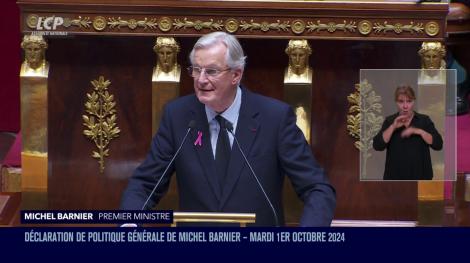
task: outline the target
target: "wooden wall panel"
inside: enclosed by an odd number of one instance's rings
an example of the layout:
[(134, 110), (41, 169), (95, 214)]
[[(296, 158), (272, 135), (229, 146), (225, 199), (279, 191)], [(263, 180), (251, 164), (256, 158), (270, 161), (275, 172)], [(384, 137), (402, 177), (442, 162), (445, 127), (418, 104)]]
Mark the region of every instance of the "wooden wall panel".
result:
[[(151, 135), (151, 113), (150, 109), (151, 97), (151, 77), (153, 62), (152, 38), (93, 38), (82, 37), (74, 39), (51, 39), (47, 56), (51, 64), (49, 83), (49, 154), (50, 161), (49, 194), (49, 208), (66, 209), (89, 209), (94, 208), (109, 209), (118, 207), (121, 193), (136, 165), (142, 161), (149, 147)], [(110, 155), (105, 162), (106, 168), (103, 174), (99, 173), (99, 166), (96, 159), (91, 158), (91, 153), (95, 148), (94, 144), (82, 134), (84, 129), (82, 118), (87, 93), (92, 91), (91, 80), (97, 79), (101, 75), (112, 82), (108, 91), (114, 95), (117, 106), (117, 123), (121, 131), (120, 136), (109, 143)]]

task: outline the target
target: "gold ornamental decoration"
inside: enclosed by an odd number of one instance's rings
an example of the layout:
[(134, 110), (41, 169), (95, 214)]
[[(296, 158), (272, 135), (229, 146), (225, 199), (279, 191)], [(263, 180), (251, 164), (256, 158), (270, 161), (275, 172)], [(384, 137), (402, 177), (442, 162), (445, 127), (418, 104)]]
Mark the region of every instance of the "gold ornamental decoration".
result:
[(124, 20), (120, 17), (116, 18), (112, 17), (108, 19), (108, 26), (112, 29), (116, 28), (119, 29), (122, 27), (127, 27), (132, 30), (137, 29), (135, 28), (140, 27), (145, 30), (150, 28), (151, 29), (155, 29), (158, 25), (156, 21), (156, 18), (149, 19), (146, 17), (142, 20), (138, 20), (134, 19)]
[(170, 18), (168, 17), (163, 17), (159, 19), (158, 26), (161, 31), (166, 32), (170, 31), (172, 26), (172, 22)]
[(32, 29), (36, 29), (38, 23), (39, 17), (40, 16), (33, 14), (31, 14), (27, 16), (26, 21), (27, 26)]
[(302, 34), (304, 31), (306, 27), (306, 25), (304, 21), (299, 19), (300, 20), (295, 20), (292, 22), (291, 29), (293, 33), (298, 34)]
[[(355, 139), (360, 139), (360, 122), (361, 118), (360, 109), (360, 84), (356, 84), (355, 87), (356, 91), (348, 96), (347, 99), (350, 105), (349, 112), (347, 116), (347, 128), (349, 135)], [(355, 147), (359, 150), (362, 150), (360, 149), (360, 145), (357, 140), (355, 143)]]
[(108, 86), (112, 83), (108, 80), (105, 80), (103, 76), (99, 76), (98, 80), (92, 80), (91, 83), (94, 87), (92, 93), (86, 93), (87, 101), (85, 104), (85, 110), (88, 115), (82, 115), (84, 123), (82, 124), (87, 128), (82, 132), (88, 139), (92, 140), (97, 148), (97, 151), (92, 151), (92, 157), (97, 159), (100, 166), (100, 172), (103, 173), (105, 168), (104, 159), (105, 157), (109, 156), (109, 148), (107, 148), (111, 140), (119, 136), (120, 130), (116, 123), (117, 119), (114, 98), (114, 96), (108, 92)]
[(372, 29), (372, 23), (370, 21), (366, 20), (363, 20), (358, 23), (358, 31), (363, 35), (367, 35), (371, 33)]
[(211, 20), (203, 22), (205, 21), (198, 20), (192, 21), (188, 20), (188, 18), (184, 18), (183, 21), (179, 20), (180, 19), (175, 19), (173, 25), (175, 30), (178, 30), (182, 28), (185, 29), (189, 28), (193, 28), (198, 31), (199, 31), (203, 29), (218, 30), (222, 30), (223, 26), (223, 21), (221, 20), (214, 22), (214, 19), (209, 19)]
[(404, 25), (400, 23), (393, 24), (389, 24), (386, 20), (383, 24), (379, 23), (374, 23), (374, 27), (373, 28), (375, 33), (386, 33), (389, 31), (393, 31), (397, 34), (399, 34), (405, 31), (413, 34), (414, 33), (423, 33), (424, 28), (422, 23), (413, 24), (415, 23), (412, 20), (408, 25)]
[(373, 138), (380, 129), (384, 119), (382, 112), (381, 96), (377, 95), (371, 84), (366, 79), (359, 84), (355, 84), (356, 91), (348, 96), (347, 98), (350, 105), (349, 112), (347, 116), (347, 128), (349, 133), (353, 138), (358, 139), (354, 144), (361, 154), (361, 165), (366, 165), (368, 159), (371, 155), (368, 150), (372, 149)]
[(349, 31), (350, 32), (355, 32), (356, 26), (356, 22), (352, 21), (351, 20), (348, 24), (345, 19), (342, 24), (337, 24), (333, 22), (330, 22), (326, 24), (321, 22), (320, 20), (317, 20), (315, 24), (315, 22), (308, 22), (306, 27), (308, 30), (308, 32), (312, 32), (314, 31), (319, 32), (323, 30), (325, 30), (331, 33), (333, 33), (337, 30), (341, 30), (345, 32)]
[[(95, 16), (92, 21), (89, 17), (78, 16), (77, 18), (64, 17), (63, 24), (59, 25), (65, 28), (78, 27), (82, 30), (115, 32), (125, 28), (132, 30), (159, 30), (162, 32), (169, 32), (172, 30), (191, 30), (199, 32), (204, 29), (212, 31), (220, 31), (224, 30), (230, 33), (234, 33), (238, 31), (261, 31), (263, 32), (274, 31), (282, 32), (286, 34), (300, 35), (306, 33), (312, 34), (324, 31), (328, 32), (332, 34), (339, 31), (347, 33), (355, 33), (357, 30), (361, 36), (366, 36), (372, 33), (376, 34), (389, 35), (399, 34), (405, 32), (420, 34), (426, 33), (427, 36), (433, 37), (438, 35), (440, 31), (440, 27), (438, 23), (434, 21), (427, 22), (424, 27), (422, 23), (411, 21), (407, 24), (403, 22), (384, 21), (374, 22), (365, 19), (359, 20), (344, 20), (338, 23), (333, 21), (325, 22), (326, 18), (321, 19), (310, 18), (310, 21), (306, 19), (295, 19), (292, 21), (273, 18), (270, 20), (256, 21), (256, 19), (244, 20), (239, 20), (233, 17), (215, 17), (204, 20), (187, 18), (177, 18), (165, 16), (161, 17), (133, 17), (127, 18), (103, 16)], [(31, 29), (36, 29), (41, 21), (45, 21), (48, 17), (35, 14), (29, 14), (25, 19), (24, 23)]]
[(106, 19), (102, 16), (99, 16), (95, 17), (92, 24), (94, 29), (98, 31), (101, 31), (105, 29), (107, 24)]
[[(347, 97), (348, 101), (350, 104), (349, 113), (347, 117), (347, 128), (350, 135), (354, 138), (360, 140), (355, 142), (355, 147), (361, 151), (368, 151), (372, 146), (372, 139), (380, 129), (383, 122), (381, 96), (377, 95), (371, 84), (366, 79), (361, 83), (355, 85), (356, 91)], [(367, 129), (364, 130), (365, 134), (361, 137), (361, 125), (362, 117), (365, 117), (362, 126)]]
[(242, 31), (250, 30), (251, 31), (256, 30), (260, 30), (264, 32), (266, 32), (270, 30), (284, 31), (288, 31), (289, 26), (289, 21), (280, 22), (282, 21), (278, 20), (274, 23), (270, 23), (266, 21), (264, 21), (260, 23), (256, 22), (252, 19), (248, 22), (244, 21), (241, 21), (241, 27)]
[(64, 18), (63, 26), (67, 28), (73, 26), (78, 26), (79, 28), (83, 28), (87, 29), (90, 28), (90, 24), (93, 22), (91, 22), (89, 17), (84, 17), (78, 16), (78, 18), (72, 19), (68, 18)]
[(439, 32), (439, 24), (435, 22), (431, 21), (433, 22), (430, 22), (426, 23), (424, 30), (425, 30), (426, 34), (432, 37), (432, 36), (436, 36)]
[(230, 18), (225, 21), (225, 28), (229, 33), (233, 33), (237, 31), (239, 27), (239, 21), (233, 18)]

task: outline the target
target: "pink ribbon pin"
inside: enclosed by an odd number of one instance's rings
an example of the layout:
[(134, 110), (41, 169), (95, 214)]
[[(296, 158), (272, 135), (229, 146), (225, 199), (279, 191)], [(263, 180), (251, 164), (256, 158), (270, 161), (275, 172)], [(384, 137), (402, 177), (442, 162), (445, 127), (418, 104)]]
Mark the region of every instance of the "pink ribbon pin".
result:
[(200, 131), (198, 131), (198, 136), (194, 143), (195, 147), (197, 145), (202, 146), (202, 132)]

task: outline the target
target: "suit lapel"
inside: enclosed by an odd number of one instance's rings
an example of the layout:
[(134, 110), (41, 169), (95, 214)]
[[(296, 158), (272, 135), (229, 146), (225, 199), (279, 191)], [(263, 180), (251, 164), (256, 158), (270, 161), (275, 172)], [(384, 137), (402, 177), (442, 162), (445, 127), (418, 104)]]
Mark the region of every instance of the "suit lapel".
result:
[[(216, 176), (214, 160), (211, 145), (210, 135), (208, 122), (203, 103), (195, 103), (194, 107), (191, 109), (193, 116), (194, 120), (196, 120), (196, 128), (191, 131), (192, 143), (193, 147), (197, 154), (199, 161), (201, 165), (204, 170), (204, 174), (215, 196), (216, 196), (219, 201), (221, 197), (219, 184), (217, 176)], [(198, 138), (198, 132), (202, 132), (202, 140), (200, 144), (194, 144)]]
[[(258, 112), (254, 107), (255, 104), (250, 103), (251, 95), (247, 89), (242, 89), (242, 101), (235, 135), (239, 142), (242, 149), (247, 156), (249, 155), (251, 147), (256, 137), (259, 128), (259, 124), (255, 117), (257, 116)], [(245, 161), (237, 145), (235, 139), (232, 146), (231, 156), (226, 179), (222, 194), (219, 210), (221, 211), (233, 190), (241, 174), (243, 169), (246, 165)]]

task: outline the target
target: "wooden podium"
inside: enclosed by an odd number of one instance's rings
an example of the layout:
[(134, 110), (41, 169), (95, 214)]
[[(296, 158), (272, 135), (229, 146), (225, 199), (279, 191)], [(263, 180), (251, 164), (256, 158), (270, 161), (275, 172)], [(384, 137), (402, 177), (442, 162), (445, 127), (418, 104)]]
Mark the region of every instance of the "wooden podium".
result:
[[(46, 56), (50, 66), (48, 85), (48, 169), (47, 195), (48, 209), (114, 209), (118, 207), (121, 194), (134, 169), (145, 158), (152, 136), (151, 104), (152, 70), (155, 65), (155, 55), (152, 49), (156, 36), (172, 36), (180, 43), (181, 51), (178, 55), (178, 63), (183, 67), (189, 66), (188, 53), (199, 36), (213, 31), (224, 31), (237, 35), (247, 55), (247, 66), (242, 84), (256, 92), (279, 99), (283, 98), (283, 78), (288, 59), (283, 51), (290, 39), (307, 39), (313, 50), (308, 62), (314, 70), (311, 100), (311, 146), (318, 161), (325, 169), (337, 193), (336, 219), (365, 220), (397, 220), (412, 221), (417, 219), (417, 184), (413, 182), (359, 182), (359, 153), (347, 131), (348, 95), (354, 92), (354, 85), (359, 82), (359, 69), (364, 68), (374, 69), (391, 68), (419, 69), (421, 61), (417, 53), (422, 41), (445, 41), (448, 3), (369, 2), (297, 1), (207, 1), (185, 0), (178, 1), (154, 0), (18, 0), (21, 11), (21, 29), (23, 34), (44, 33), (49, 45)], [(109, 144), (109, 154), (105, 159), (105, 167), (102, 173), (96, 159), (92, 157), (93, 143), (84, 136), (83, 115), (88, 93), (93, 89), (91, 82), (101, 77), (110, 82), (108, 89), (116, 104), (116, 124), (120, 130), (119, 136)], [(287, 225), (294, 225), (299, 221), (302, 205), (287, 182), (284, 206)], [(163, 199), (160, 208), (177, 209), (177, 185), (172, 181), (168, 195)], [(193, 89), (190, 76), (181, 73), (180, 96), (191, 93)]]
[(5, 226), (10, 226), (15, 224), (15, 220), (17, 219), (19, 207), (21, 200), (21, 193), (15, 192), (16, 193), (2, 192), (4, 193), (0, 193), (0, 227)]
[(173, 217), (173, 222), (172, 227), (176, 227), (178, 223), (184, 223), (182, 222), (189, 223), (233, 223), (238, 224), (242, 227), (246, 227), (246, 224), (251, 223), (255, 223), (256, 219), (256, 214), (252, 213), (218, 213), (212, 212), (214, 213), (208, 212), (203, 213), (201, 212), (174, 212)]

